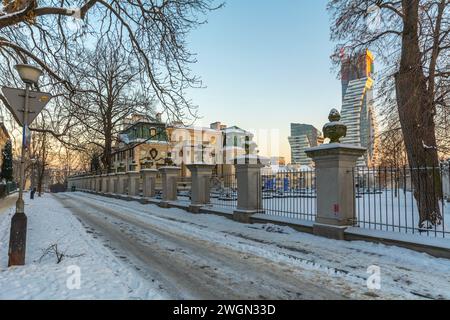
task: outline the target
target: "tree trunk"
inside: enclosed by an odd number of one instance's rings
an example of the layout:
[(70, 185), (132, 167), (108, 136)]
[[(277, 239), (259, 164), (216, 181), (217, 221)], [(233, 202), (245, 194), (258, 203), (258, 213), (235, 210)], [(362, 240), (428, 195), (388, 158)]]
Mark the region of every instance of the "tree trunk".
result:
[(41, 150), (42, 154), (41, 159), (41, 165), (39, 169), (38, 176), (38, 184), (37, 188), (38, 196), (41, 197), (42, 195), (43, 180), (45, 175), (46, 162), (47, 154), (47, 136), (44, 132), (42, 139)]
[(44, 163), (39, 169), (38, 179), (38, 183), (37, 188), (38, 196), (41, 197), (42, 195), (43, 177), (44, 179), (45, 168)]
[(438, 226), (442, 220), (439, 203), (442, 196), (439, 172), (439, 162), (436, 143), (434, 116), (434, 92), (428, 92), (427, 80), (423, 70), (419, 45), (418, 28), (419, 14), (419, 0), (403, 0), (404, 16), (404, 26), (402, 42), (402, 51), (399, 71), (396, 77), (396, 92), (399, 116), (410, 166), (415, 169), (411, 172), (415, 198), (419, 209), (419, 228)]
[(105, 144), (104, 151), (102, 159), (103, 164), (108, 173), (111, 172), (112, 168), (112, 135), (111, 130), (107, 128), (105, 131)]

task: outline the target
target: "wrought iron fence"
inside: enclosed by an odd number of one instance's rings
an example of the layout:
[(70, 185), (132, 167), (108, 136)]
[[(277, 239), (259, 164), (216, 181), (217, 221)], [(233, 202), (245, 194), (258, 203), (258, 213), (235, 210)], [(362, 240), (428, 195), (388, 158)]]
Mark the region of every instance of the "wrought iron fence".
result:
[(9, 182), (5, 183), (0, 183), (0, 198), (6, 197), (8, 195), (13, 192), (17, 190), (18, 187), (16, 183), (14, 182)]
[(210, 182), (210, 200), (212, 205), (219, 207), (231, 208), (233, 209), (237, 207), (237, 184), (236, 175), (232, 174), (227, 175), (213, 175)]
[(408, 167), (394, 168), (372, 168), (358, 167), (353, 170), (353, 175), (355, 183), (355, 226), (377, 230), (414, 234), (446, 238), (450, 238), (450, 229), (448, 224), (450, 220), (450, 201), (449, 191), (450, 185), (450, 170), (448, 164), (433, 168), (412, 168)]
[(266, 174), (262, 175), (262, 209), (266, 215), (270, 215), (305, 220), (315, 220), (316, 214), (316, 199), (315, 172), (312, 170), (296, 171), (280, 172), (268, 175)]

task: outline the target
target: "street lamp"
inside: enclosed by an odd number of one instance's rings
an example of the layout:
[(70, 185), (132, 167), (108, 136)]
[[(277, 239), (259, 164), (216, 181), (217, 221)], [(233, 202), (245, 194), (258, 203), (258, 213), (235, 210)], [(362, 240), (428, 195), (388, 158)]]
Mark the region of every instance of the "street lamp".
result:
[(26, 64), (18, 64), (15, 67), (20, 77), (25, 84), (25, 90), (23, 116), (23, 127), (22, 144), (20, 168), (19, 189), (19, 195), (16, 204), (16, 211), (11, 221), (11, 227), (9, 249), (9, 266), (20, 265), (25, 265), (26, 236), (27, 228), (27, 218), (24, 211), (24, 206), (23, 193), (26, 143), (28, 124), (29, 104), (30, 86), (34, 84), (37, 85), (40, 75), (41, 77), (42, 72), (39, 68)]
[(42, 73), (42, 70), (36, 67), (26, 64), (18, 64), (14, 66), (20, 77), (24, 83), (29, 84), (37, 84)]

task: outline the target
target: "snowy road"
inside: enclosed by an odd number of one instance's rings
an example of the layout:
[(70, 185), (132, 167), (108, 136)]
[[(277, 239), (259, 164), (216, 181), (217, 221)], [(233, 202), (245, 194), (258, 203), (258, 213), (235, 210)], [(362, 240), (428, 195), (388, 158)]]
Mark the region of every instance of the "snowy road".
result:
[(300, 277), (287, 265), (276, 263), (258, 256), (233, 250), (209, 241), (177, 232), (161, 223), (161, 217), (143, 219), (128, 208), (125, 201), (122, 206), (105, 206), (104, 202), (97, 200), (93, 197), (70, 194), (57, 195), (62, 204), (76, 215), (94, 236), (100, 237), (113, 252), (136, 270), (147, 280), (159, 283), (162, 290), (175, 299), (343, 299), (348, 297), (316, 283), (313, 279)]
[[(250, 298), (299, 299), (337, 299), (341, 298), (360, 299), (450, 299), (450, 260), (437, 259), (422, 253), (385, 245), (363, 242), (336, 241), (297, 232), (288, 227), (283, 227), (270, 224), (241, 224), (219, 216), (202, 214), (194, 215), (179, 209), (164, 209), (154, 206), (80, 193), (67, 193), (56, 196), (65, 208), (77, 216), (91, 235), (99, 240), (127, 265), (139, 273), (143, 281), (158, 286), (162, 296), (174, 298), (216, 298), (241, 299)], [(380, 267), (381, 285), (380, 290), (369, 290), (367, 286), (368, 269), (374, 266)]]

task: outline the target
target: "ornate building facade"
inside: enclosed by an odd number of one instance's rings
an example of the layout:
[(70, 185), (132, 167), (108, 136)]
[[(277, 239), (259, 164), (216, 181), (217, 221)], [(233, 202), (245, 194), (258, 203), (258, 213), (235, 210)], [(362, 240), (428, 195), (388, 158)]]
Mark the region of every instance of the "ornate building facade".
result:
[(181, 167), (181, 173), (183, 177), (191, 175), (186, 165), (194, 163), (206, 163), (216, 165), (215, 172), (220, 175), (229, 175), (234, 174), (234, 159), (245, 154), (256, 154), (256, 145), (253, 141), (253, 134), (236, 126), (228, 127), (218, 122), (211, 124), (209, 128), (204, 127), (186, 126), (180, 123), (165, 124), (158, 115), (156, 118), (133, 117), (132, 121), (128, 119), (125, 123), (113, 151), (113, 170), (117, 172), (136, 171), (143, 169), (157, 169), (164, 166), (173, 165)]

